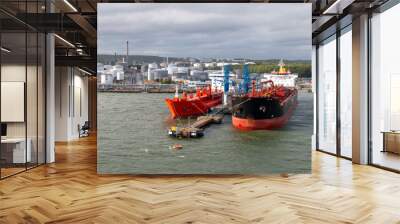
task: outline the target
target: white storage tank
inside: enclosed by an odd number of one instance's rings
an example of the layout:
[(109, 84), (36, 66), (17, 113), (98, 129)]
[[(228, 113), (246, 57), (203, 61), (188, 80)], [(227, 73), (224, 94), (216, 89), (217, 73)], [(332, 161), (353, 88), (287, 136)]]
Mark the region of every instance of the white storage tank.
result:
[(194, 62), (193, 67), (199, 69), (203, 67), (201, 63), (195, 63)]
[(146, 72), (148, 69), (148, 65), (143, 65), (140, 67), (140, 71), (143, 73), (147, 73)]
[(154, 80), (154, 77), (152, 72), (150, 71), (157, 69), (158, 67), (159, 66), (155, 63), (152, 63), (148, 65), (148, 80)]
[(225, 65), (229, 65), (232, 63), (220, 62), (218, 63), (217, 64), (218, 67), (223, 67)]
[(168, 70), (166, 69), (155, 69), (151, 71), (152, 75), (152, 78), (155, 80), (159, 80), (163, 79), (168, 78)]
[(177, 72), (178, 68), (177, 66), (173, 64), (169, 64), (167, 69), (168, 71), (168, 75), (172, 75), (171, 76), (175, 73)]
[(106, 85), (112, 85), (113, 83), (113, 77), (112, 75), (108, 73), (105, 73), (100, 76), (101, 78), (101, 84)]
[(104, 65), (104, 70), (112, 70), (113, 68), (113, 66), (111, 65)]
[(216, 65), (216, 63), (214, 62), (209, 62), (211, 63), (206, 63), (204, 64), (206, 68), (215, 67)]
[(189, 74), (189, 68), (187, 67), (178, 67), (176, 72), (173, 74), (172, 79), (174, 81), (182, 80), (186, 80), (188, 78)]
[(101, 63), (97, 63), (97, 72), (101, 72), (104, 71), (104, 65)]
[(123, 71), (124, 69), (123, 65), (115, 65), (114, 64), (113, 69), (119, 71)]
[(177, 73), (186, 73), (187, 75), (189, 68), (187, 67), (178, 67), (177, 69)]
[(116, 80), (120, 81), (124, 80), (124, 72), (122, 71), (116, 71)]

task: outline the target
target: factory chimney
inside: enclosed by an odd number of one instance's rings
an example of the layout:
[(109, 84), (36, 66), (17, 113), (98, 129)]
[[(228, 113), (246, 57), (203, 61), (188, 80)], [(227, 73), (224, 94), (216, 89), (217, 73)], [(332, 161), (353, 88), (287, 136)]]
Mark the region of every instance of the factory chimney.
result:
[(128, 65), (129, 63), (129, 41), (126, 41), (126, 48), (127, 46), (126, 51), (126, 55), (127, 61), (126, 59)]

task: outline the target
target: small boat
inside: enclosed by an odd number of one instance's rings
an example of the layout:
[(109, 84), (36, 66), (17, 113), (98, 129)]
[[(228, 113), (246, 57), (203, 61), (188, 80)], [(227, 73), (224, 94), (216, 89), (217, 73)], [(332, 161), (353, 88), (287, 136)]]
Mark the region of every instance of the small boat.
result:
[(203, 129), (189, 127), (179, 128), (175, 126), (172, 126), (168, 131), (169, 136), (179, 138), (197, 138), (202, 137), (204, 136)]
[(173, 146), (172, 144), (172, 149), (177, 150), (179, 150), (183, 148), (183, 145), (179, 144), (174, 144)]

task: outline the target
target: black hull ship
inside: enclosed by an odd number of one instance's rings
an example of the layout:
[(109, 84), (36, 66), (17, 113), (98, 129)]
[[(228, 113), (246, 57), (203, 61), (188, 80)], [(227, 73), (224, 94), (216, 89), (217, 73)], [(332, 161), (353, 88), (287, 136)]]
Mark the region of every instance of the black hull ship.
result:
[(253, 81), (253, 87), (251, 92), (246, 94), (232, 96), (232, 123), (234, 127), (243, 130), (273, 129), (282, 128), (289, 120), (298, 104), (297, 97), (298, 93), (296, 88), (279, 86), (275, 86), (271, 80), (261, 83), (261, 88), (257, 90)]

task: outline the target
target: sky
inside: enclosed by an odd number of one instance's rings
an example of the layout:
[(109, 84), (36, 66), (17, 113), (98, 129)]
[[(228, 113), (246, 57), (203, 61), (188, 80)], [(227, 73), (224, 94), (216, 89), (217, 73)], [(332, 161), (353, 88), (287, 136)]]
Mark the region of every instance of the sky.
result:
[(167, 57), (223, 58), (274, 59), (278, 58), (291, 59), (304, 59), (309, 60), (311, 56), (311, 4), (278, 4), (248, 3), (198, 4), (132, 3), (98, 3), (98, 54), (126, 54), (126, 41), (129, 41), (130, 55), (149, 55)]

